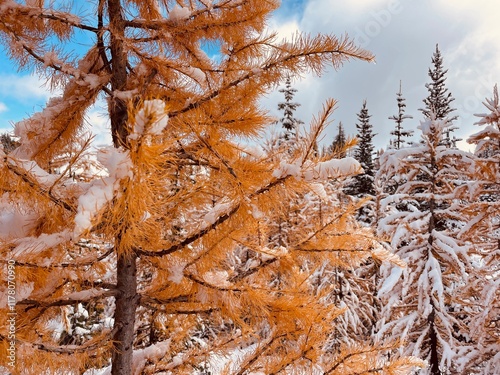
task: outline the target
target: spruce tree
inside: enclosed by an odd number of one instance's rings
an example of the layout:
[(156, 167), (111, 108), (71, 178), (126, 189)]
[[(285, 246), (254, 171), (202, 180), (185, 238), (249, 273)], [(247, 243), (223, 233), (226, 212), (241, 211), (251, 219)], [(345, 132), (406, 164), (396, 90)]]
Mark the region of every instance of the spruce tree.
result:
[(370, 123), (370, 117), (367, 106), (367, 102), (365, 100), (359, 113), (358, 114), (358, 122), (356, 125), (358, 132), (357, 136), (358, 142), (354, 152), (354, 157), (361, 165), (364, 171), (363, 173), (354, 177), (352, 183), (347, 187), (346, 192), (350, 195), (361, 197), (369, 195), (374, 195), (375, 191), (374, 186), (374, 180), (375, 170), (373, 158), (374, 147), (373, 142), (374, 135), (372, 131), (372, 126)]
[(342, 158), (346, 156), (345, 146), (346, 146), (347, 141), (344, 129), (342, 122), (339, 122), (338, 127), (338, 131), (330, 148), (329, 152), (339, 158)]
[(397, 96), (398, 114), (389, 117), (389, 119), (394, 120), (396, 124), (395, 129), (389, 133), (395, 137), (395, 139), (391, 141), (391, 146), (396, 149), (400, 149), (403, 145), (403, 144), (408, 143), (404, 138), (410, 137), (414, 134), (412, 130), (403, 130), (402, 124), (405, 119), (409, 119), (414, 118), (409, 115), (405, 115), (405, 109), (406, 105), (405, 103), (405, 99), (402, 94), (401, 81), (400, 82), (400, 87)]
[(285, 88), (280, 89), (279, 92), (283, 93), (286, 101), (278, 103), (278, 109), (283, 112), (283, 117), (279, 121), (282, 125), (285, 131), (284, 137), (285, 141), (295, 140), (297, 135), (298, 128), (303, 122), (295, 117), (294, 113), (300, 105), (299, 103), (293, 102), (293, 98), (298, 89), (292, 88), (291, 81), (291, 77), (288, 75), (285, 82)]
[(466, 184), (456, 182), (463, 180), (463, 171), (474, 165), (471, 155), (462, 151), (451, 152), (443, 145), (439, 145), (443, 134), (450, 123), (445, 119), (440, 120), (433, 119), (422, 122), (419, 128), (422, 132), (422, 142), (418, 145), (400, 150), (388, 150), (381, 156), (381, 167), (378, 174), (387, 176), (389, 180), (406, 175), (405, 181), (398, 185), (394, 194), (381, 200), (380, 205), (383, 218), (378, 221), (379, 235), (389, 238), (396, 254), (408, 264), (406, 268), (388, 268), (382, 265), (382, 282), (378, 293), (383, 302), (382, 316), (379, 322), (379, 336), (384, 337), (397, 337), (409, 344), (403, 351), (428, 361), (429, 367), (420, 373), (424, 375), (463, 374), (464, 359), (473, 349), (473, 344), (469, 342), (470, 333), (462, 317), (471, 300), (463, 302), (459, 295), (467, 285), (471, 270), (473, 249), (470, 242), (459, 238), (459, 230), (466, 225), (467, 218), (464, 214), (466, 200), (470, 193)]
[[(429, 93), (428, 97), (423, 100), (425, 107), (418, 109), (422, 112), (426, 119), (431, 119), (431, 114), (434, 114), (434, 118), (437, 120), (441, 120), (447, 118), (450, 122), (456, 119), (458, 116), (449, 116), (455, 109), (451, 107), (451, 103), (455, 100), (452, 95), (445, 86), (446, 76), (448, 70), (444, 70), (443, 65), (443, 59), (437, 43), (436, 45), (436, 49), (431, 60), (433, 67), (428, 69), (428, 74), (431, 79), (431, 82), (425, 85)], [(450, 125), (446, 130), (444, 134), (441, 143), (447, 147), (455, 147), (456, 142), (460, 140), (454, 137), (452, 139), (450, 134), (458, 128)]]

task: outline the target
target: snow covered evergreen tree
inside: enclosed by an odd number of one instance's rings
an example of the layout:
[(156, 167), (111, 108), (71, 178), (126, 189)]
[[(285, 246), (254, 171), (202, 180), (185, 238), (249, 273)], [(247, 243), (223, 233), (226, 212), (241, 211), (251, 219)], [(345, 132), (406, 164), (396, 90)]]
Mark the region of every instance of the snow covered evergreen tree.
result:
[(364, 171), (363, 173), (354, 177), (352, 182), (347, 189), (348, 194), (360, 197), (363, 197), (369, 195), (374, 195), (374, 179), (375, 171), (373, 159), (373, 154), (374, 150), (373, 139), (374, 135), (372, 131), (373, 127), (370, 123), (370, 117), (367, 106), (367, 102), (365, 100), (360, 111), (357, 116), (358, 120), (356, 127), (358, 131), (357, 137), (358, 141), (357, 145), (354, 151), (354, 157), (361, 165)]
[(299, 126), (303, 124), (303, 122), (295, 117), (295, 112), (300, 105), (299, 103), (293, 102), (294, 96), (298, 89), (293, 88), (291, 84), (291, 79), (290, 75), (287, 75), (285, 83), (285, 88), (280, 89), (279, 92), (283, 93), (286, 101), (278, 103), (278, 110), (283, 111), (283, 117), (279, 121), (282, 125), (285, 131), (284, 136), (283, 135), (285, 141), (295, 141), (296, 139)]
[(368, 112), (366, 100), (363, 103), (362, 108), (358, 114), (358, 122), (356, 125), (358, 131), (357, 138), (357, 144), (354, 150), (354, 157), (362, 166), (364, 172), (355, 176), (349, 181), (344, 190), (346, 194), (359, 198), (365, 199), (365, 205), (361, 207), (358, 213), (358, 219), (367, 223), (371, 223), (374, 217), (373, 206), (373, 198), (375, 194), (375, 183), (374, 179), (375, 171), (375, 166), (373, 158), (374, 149), (372, 127), (370, 120), (371, 115)]
[(405, 114), (405, 109), (406, 105), (405, 103), (405, 99), (402, 94), (401, 81), (400, 82), (399, 93), (398, 91), (397, 95), (398, 114), (389, 117), (389, 119), (394, 120), (396, 124), (395, 129), (389, 133), (395, 137), (391, 142), (391, 146), (397, 149), (402, 148), (405, 143), (409, 143), (404, 139), (413, 136), (413, 130), (404, 130), (402, 124), (405, 119), (412, 119), (413, 117)]
[[(0, 148), (0, 249), (3, 259), (15, 264), (17, 289), (16, 305), (6, 305), (7, 284), (0, 286), (2, 315), (16, 309), (16, 362), (12, 365), (4, 356), (0, 359), (3, 372), (22, 370), (24, 374), (102, 372), (115, 375), (161, 373), (191, 374), (214, 368), (216, 359), (227, 358), (224, 368), (212, 372), (231, 374), (264, 373), (318, 369), (323, 373), (409, 370), (420, 362), (405, 358), (382, 362), (381, 354), (393, 344), (343, 347), (333, 353), (325, 350), (334, 319), (342, 312), (324, 302), (325, 291), (314, 294), (305, 262), (313, 269), (341, 254), (354, 266), (370, 255), (389, 260), (391, 254), (377, 251), (377, 240), (348, 226), (342, 211), (329, 213), (333, 220), (315, 223), (312, 231), (296, 226), (287, 246), (276, 246), (266, 237), (267, 221), (277, 217), (288, 204), (282, 198), (320, 189), (316, 184), (361, 170), (353, 159), (331, 160), (314, 155), (313, 148), (335, 105), (330, 100), (291, 160), (274, 160), (244, 149), (240, 141), (257, 138), (271, 119), (258, 105), (260, 97), (288, 75), (297, 76), (306, 71), (320, 72), (329, 61), (336, 67), (349, 58), (372, 60), (372, 55), (354, 46), (350, 40), (326, 36), (295, 36), (293, 41), (276, 42), (265, 30), (267, 18), (279, 1), (241, 0), (175, 2), (146, 0), (101, 0), (84, 4), (77, 14), (68, 12), (72, 2), (25, 2), (9, 0), (0, 5), (0, 35), (9, 54), (21, 68), (34, 68), (61, 89), (62, 96), (50, 100), (42, 111), (14, 125), (20, 145), (8, 154)], [(85, 113), (101, 96), (107, 99), (113, 145), (97, 150), (95, 165), (83, 180), (73, 178), (72, 169), (90, 158), (90, 137), (85, 137)], [(74, 47), (76, 33), (88, 33), (89, 50), (72, 57), (66, 53)], [(200, 40), (221, 45), (221, 57), (213, 60), (200, 48)], [(63, 327), (81, 333), (77, 341), (61, 336)], [(1, 347), (8, 346), (6, 327), (1, 327)], [(244, 252), (259, 259), (241, 262)], [(52, 161), (68, 160), (54, 171)], [(272, 284), (280, 273), (280, 283)]]
[(380, 174), (390, 178), (400, 176), (405, 180), (392, 194), (381, 200), (381, 211), (386, 214), (378, 223), (379, 235), (389, 238), (396, 254), (408, 264), (406, 268), (384, 267), (379, 295), (383, 298), (383, 313), (379, 328), (379, 336), (398, 337), (409, 344), (402, 352), (427, 360), (430, 366), (420, 373), (433, 375), (462, 374), (466, 359), (474, 347), (469, 341), (470, 335), (462, 316), (465, 310), (460, 293), (467, 286), (471, 264), (471, 245), (460, 238), (459, 233), (466, 220), (464, 203), (469, 196), (468, 185), (462, 174), (473, 165), (473, 158), (465, 152), (447, 149), (440, 142), (450, 123), (447, 119), (435, 119), (431, 112), (431, 119), (422, 122), (419, 128), (422, 132), (422, 143), (408, 148), (388, 150), (381, 157)]
[[(475, 154), (478, 156), (487, 160), (490, 157), (497, 157), (500, 153), (500, 104), (497, 85), (495, 85), (493, 89), (493, 97), (487, 100), (483, 103), (487, 109), (489, 113), (475, 114), (482, 119), (474, 124), (480, 126), (486, 126), (481, 131), (473, 135), (467, 140), (468, 142), (476, 145)], [(496, 163), (496, 160), (492, 160), (493, 163)]]
[[(404, 139), (410, 137), (414, 134), (413, 130), (404, 130), (402, 124), (404, 120), (414, 118), (411, 116), (405, 114), (405, 109), (406, 107), (405, 100), (402, 94), (401, 81), (400, 82), (399, 92), (397, 94), (398, 114), (389, 117), (389, 119), (394, 120), (396, 124), (395, 129), (390, 134), (396, 137), (390, 140), (389, 149), (394, 149), (398, 150), (404, 147), (405, 143), (410, 146), (413, 144)], [(404, 182), (404, 176), (396, 175), (390, 177), (383, 172), (380, 172), (380, 158), (384, 151), (379, 151), (377, 157), (377, 168), (378, 172), (375, 176), (375, 192), (376, 190), (375, 204), (376, 218), (380, 217), (380, 201), (386, 197), (387, 195), (394, 194), (400, 184)]]
[[(428, 69), (428, 74), (431, 79), (431, 82), (425, 85), (429, 93), (428, 97), (423, 100), (426, 107), (419, 109), (427, 119), (431, 119), (431, 114), (434, 114), (435, 118), (439, 120), (447, 118), (450, 123), (458, 117), (449, 115), (456, 110), (450, 106), (451, 102), (455, 100), (452, 95), (445, 86), (446, 74), (448, 70), (444, 70), (443, 63), (443, 59), (437, 43), (436, 48), (431, 60), (434, 67)], [(455, 147), (456, 142), (461, 140), (454, 137), (452, 139), (451, 135), (457, 128), (457, 127), (450, 125), (445, 131), (442, 142), (447, 148)]]
[(346, 150), (345, 152), (347, 141), (348, 141), (346, 137), (344, 128), (342, 122), (339, 122), (338, 127), (337, 133), (329, 149), (329, 152), (342, 158), (346, 156)]

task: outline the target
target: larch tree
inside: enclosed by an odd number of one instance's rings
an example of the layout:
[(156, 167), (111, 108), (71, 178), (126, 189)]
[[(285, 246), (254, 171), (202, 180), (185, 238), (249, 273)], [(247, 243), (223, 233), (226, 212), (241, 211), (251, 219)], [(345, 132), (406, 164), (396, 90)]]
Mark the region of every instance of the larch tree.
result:
[[(431, 79), (430, 83), (424, 84), (430, 94), (423, 101), (426, 107), (419, 109), (425, 117), (426, 119), (430, 119), (432, 113), (439, 120), (447, 118), (451, 122), (453, 121), (458, 117), (449, 115), (456, 110), (451, 107), (451, 103), (455, 100), (452, 95), (445, 86), (446, 76), (448, 70), (444, 70), (443, 63), (443, 58), (440, 50), (438, 44), (436, 44), (436, 49), (431, 59), (433, 66), (428, 70), (428, 74)], [(442, 143), (448, 147), (455, 147), (456, 142), (461, 139), (451, 138), (451, 133), (455, 131), (457, 127), (451, 125), (447, 128), (443, 138)]]
[(461, 236), (475, 244), (477, 261), (477, 269), (474, 275), (474, 279), (467, 291), (469, 300), (472, 307), (468, 316), (472, 336), (476, 343), (476, 356), (470, 361), (468, 371), (472, 373), (482, 374), (493, 373), (495, 369), (500, 368), (500, 355), (498, 349), (500, 342), (500, 323), (498, 318), (500, 314), (500, 283), (498, 279), (500, 254), (500, 218), (499, 214), (500, 202), (500, 102), (496, 84), (493, 90), (493, 97), (483, 102), (488, 112), (476, 115), (481, 119), (474, 124), (483, 127), (480, 131), (470, 136), (468, 142), (475, 145), (476, 166), (471, 184), (474, 186), (472, 199), (467, 214), (470, 218), (469, 224), (461, 229)]
[[(16, 364), (2, 356), (2, 366), (12, 372), (25, 374), (93, 372), (117, 375), (165, 373), (190, 374), (205, 370), (228, 374), (271, 373), (318, 370), (326, 374), (409, 370), (421, 362), (405, 357), (383, 362), (380, 354), (394, 345), (388, 344), (344, 347), (334, 352), (325, 350), (332, 322), (343, 311), (325, 303), (326, 290), (315, 294), (308, 271), (302, 266), (307, 258), (310, 270), (341, 255), (354, 265), (371, 255), (390, 260), (374, 238), (350, 226), (342, 211), (328, 213), (332, 219), (315, 225), (312, 231), (296, 227), (287, 247), (270, 244), (265, 224), (287, 206), (282, 197), (306, 191), (328, 179), (360, 172), (360, 165), (351, 159), (326, 160), (311, 152), (333, 109), (334, 101), (328, 101), (290, 161), (276, 160), (246, 152), (241, 140), (256, 139), (272, 120), (258, 104), (258, 99), (285, 78), (309, 72), (320, 73), (328, 62), (337, 67), (351, 57), (371, 61), (372, 55), (355, 47), (347, 37), (297, 35), (290, 41), (276, 42), (274, 34), (266, 32), (266, 20), (279, 3), (273, 0), (163, 1), (141, 0), (98, 0), (72, 12), (71, 2), (18, 1), (6, 0), (0, 4), (0, 37), (11, 58), (23, 69), (33, 69), (63, 93), (49, 100), (44, 110), (14, 125), (19, 145), (9, 153), (0, 150), (1, 218), (0, 242), (3, 262), (16, 270), (16, 303), (6, 305), (7, 285), (2, 285), (2, 314), (16, 310), (15, 341), (3, 330), (0, 337), (3, 352), (14, 342)], [(95, 150), (86, 132), (86, 111), (100, 99), (106, 99), (113, 145)], [(201, 48), (208, 43), (219, 47), (220, 58), (212, 59)], [(71, 51), (82, 39), (89, 45), (87, 51)], [(212, 360), (230, 358), (217, 372)], [(272, 283), (281, 274), (279, 286)], [(250, 252), (255, 259), (244, 259)]]
[(410, 137), (414, 134), (412, 130), (404, 130), (402, 124), (404, 120), (414, 118), (410, 115), (406, 115), (405, 112), (406, 105), (405, 100), (402, 93), (401, 83), (397, 94), (397, 98), (398, 114), (390, 116), (389, 119), (394, 121), (396, 124), (395, 129), (389, 133), (395, 137), (390, 144), (396, 149), (402, 148), (405, 143), (409, 143), (404, 139)]
[(422, 140), (421, 144), (398, 150), (388, 150), (381, 157), (381, 166), (378, 174), (390, 178), (400, 175), (404, 180), (393, 193), (381, 200), (382, 217), (378, 223), (379, 236), (388, 238), (396, 254), (408, 264), (406, 269), (382, 266), (381, 286), (378, 292), (383, 305), (378, 334), (398, 337), (409, 344), (402, 352), (427, 360), (430, 366), (421, 374), (441, 375), (446, 374), (462, 374), (466, 361), (473, 349), (468, 329), (462, 317), (465, 309), (461, 293), (468, 285), (472, 261), (472, 245), (461, 238), (459, 234), (467, 219), (464, 204), (469, 196), (468, 185), (463, 173), (473, 165), (472, 156), (464, 151), (447, 149), (441, 141), (450, 123), (447, 119), (439, 120), (432, 118), (421, 123)]

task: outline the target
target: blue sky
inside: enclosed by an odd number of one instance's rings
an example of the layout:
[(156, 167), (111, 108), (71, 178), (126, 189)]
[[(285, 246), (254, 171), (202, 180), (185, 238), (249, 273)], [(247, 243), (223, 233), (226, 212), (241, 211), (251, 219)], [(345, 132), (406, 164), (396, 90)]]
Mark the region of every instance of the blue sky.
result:
[[(338, 71), (330, 69), (321, 77), (305, 76), (293, 83), (298, 91), (295, 98), (301, 105), (296, 115), (307, 123), (319, 112), (324, 101), (329, 97), (337, 99), (339, 104), (331, 127), (324, 136), (324, 144), (332, 141), (338, 121), (342, 121), (348, 134), (355, 134), (356, 116), (366, 98), (376, 136), (374, 141), (377, 147), (381, 148), (387, 145), (393, 125), (387, 118), (396, 113), (396, 94), (401, 79), (408, 113), (415, 118), (404, 123), (406, 127), (415, 129), (422, 117), (418, 109), (422, 107), (422, 100), (427, 94), (424, 84), (430, 81), (427, 72), (436, 43), (440, 46), (448, 73), (447, 87), (456, 99), (453, 103), (459, 118), (455, 123), (460, 127), (456, 135), (464, 139), (479, 129), (471, 124), (476, 121), (474, 113), (485, 112), (481, 102), (491, 96), (493, 85), (500, 80), (500, 28), (497, 23), (500, 16), (500, 4), (490, 0), (364, 0), (283, 0), (282, 7), (274, 14), (269, 26), (285, 38), (298, 31), (314, 34), (319, 32), (340, 35), (347, 34), (376, 55), (376, 64), (355, 61), (347, 63)], [(24, 72), (18, 72), (3, 50), (0, 53), (0, 132), (10, 131), (13, 123), (42, 108), (50, 94), (43, 86), (43, 80)], [(95, 134), (106, 133), (107, 127), (103, 109), (98, 106), (88, 113), (88, 120)], [(283, 100), (281, 93), (275, 92), (266, 96), (262, 101), (263, 105), (277, 115), (276, 107), (278, 102)]]

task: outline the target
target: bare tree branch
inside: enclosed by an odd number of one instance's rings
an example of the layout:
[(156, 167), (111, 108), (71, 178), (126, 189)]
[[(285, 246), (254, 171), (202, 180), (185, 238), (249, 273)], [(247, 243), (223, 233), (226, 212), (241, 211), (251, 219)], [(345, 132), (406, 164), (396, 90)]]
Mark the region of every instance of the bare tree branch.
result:
[[(100, 290), (93, 293), (89, 293), (89, 295), (81, 298), (70, 298), (64, 297), (60, 299), (50, 301), (41, 301), (28, 299), (22, 300), (17, 302), (16, 305), (22, 306), (26, 306), (25, 311), (35, 308), (44, 308), (62, 306), (72, 305), (83, 302), (87, 302), (98, 299), (117, 295), (117, 289), (111, 290)], [(92, 292), (92, 290), (85, 291), (80, 292), (82, 293), (87, 292)]]

